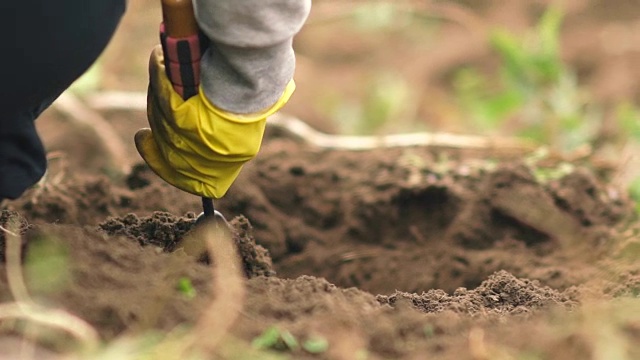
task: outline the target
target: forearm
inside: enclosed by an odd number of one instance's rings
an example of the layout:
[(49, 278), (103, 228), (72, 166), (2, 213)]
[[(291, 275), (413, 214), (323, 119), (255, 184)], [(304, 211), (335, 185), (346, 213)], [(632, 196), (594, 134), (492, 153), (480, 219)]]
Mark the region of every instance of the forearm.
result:
[(295, 65), (295, 57), (292, 47), (293, 36), (300, 30), (310, 11), (311, 0), (195, 0), (194, 4), (199, 25), (211, 42), (210, 48), (205, 54), (201, 65), (203, 89), (210, 101), (218, 107), (227, 111), (237, 113), (253, 113), (268, 108), (276, 102), (293, 76)]

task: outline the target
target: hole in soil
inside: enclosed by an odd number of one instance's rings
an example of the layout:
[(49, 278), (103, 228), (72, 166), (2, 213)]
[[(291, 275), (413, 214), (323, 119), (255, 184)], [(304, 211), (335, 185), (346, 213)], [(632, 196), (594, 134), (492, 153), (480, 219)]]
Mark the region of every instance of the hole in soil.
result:
[(538, 244), (547, 242), (551, 240), (549, 236), (509, 216), (503, 214), (497, 210), (493, 210), (491, 215), (492, 221), (495, 225), (498, 231), (508, 234), (513, 240), (521, 241), (528, 246), (532, 246)]

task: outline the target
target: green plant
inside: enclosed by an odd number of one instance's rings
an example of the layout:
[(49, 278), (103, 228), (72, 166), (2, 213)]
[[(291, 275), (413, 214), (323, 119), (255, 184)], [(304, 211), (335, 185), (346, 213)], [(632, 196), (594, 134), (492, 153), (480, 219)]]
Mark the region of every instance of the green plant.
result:
[(195, 298), (197, 294), (197, 293), (190, 279), (186, 277), (183, 277), (178, 280), (177, 288), (179, 292), (183, 294), (186, 298), (191, 299)]
[(313, 336), (305, 340), (302, 344), (302, 348), (306, 351), (313, 354), (318, 354), (323, 353), (327, 351), (329, 347), (328, 340), (323, 337), (317, 336)]
[(338, 94), (328, 94), (322, 102), (322, 106), (340, 127), (340, 133), (347, 134), (375, 134), (391, 123), (397, 133), (397, 128), (408, 125), (401, 122), (406, 118), (402, 115), (414, 105), (410, 95), (411, 91), (408, 82), (397, 74), (389, 72), (383, 72), (372, 76), (363, 84), (364, 98), (360, 101), (351, 101)]
[(591, 140), (600, 121), (599, 114), (594, 107), (587, 105), (587, 97), (578, 84), (576, 74), (561, 60), (559, 36), (563, 15), (559, 8), (549, 7), (531, 31), (523, 35), (517, 35), (505, 29), (495, 29), (490, 35), (489, 42), (499, 62), (498, 75), (485, 75), (475, 68), (463, 68), (456, 73), (453, 83), (459, 103), (478, 129), (483, 132), (498, 131), (509, 131), (560, 150), (571, 150)]
[(299, 349), (298, 341), (295, 338), (288, 330), (281, 329), (276, 326), (270, 326), (259, 336), (252, 341), (252, 346), (257, 349), (295, 350)]
[(320, 336), (311, 336), (305, 340), (301, 344), (288, 330), (282, 329), (275, 325), (269, 327), (260, 335), (253, 339), (251, 344), (253, 348), (260, 350), (266, 350), (270, 349), (283, 351), (288, 350), (294, 351), (301, 348), (307, 352), (313, 354), (319, 354), (327, 351), (329, 344), (325, 338)]

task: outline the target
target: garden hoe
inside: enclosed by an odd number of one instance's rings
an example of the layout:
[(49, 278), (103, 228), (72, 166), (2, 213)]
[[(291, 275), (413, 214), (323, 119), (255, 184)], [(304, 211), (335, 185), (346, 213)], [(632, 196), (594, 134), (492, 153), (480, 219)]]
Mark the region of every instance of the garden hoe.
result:
[[(200, 78), (200, 60), (208, 44), (208, 40), (201, 34), (195, 18), (192, 0), (162, 0), (163, 21), (160, 27), (160, 37), (164, 55), (165, 67), (167, 75), (173, 85), (176, 92), (181, 95), (183, 99), (187, 99), (198, 94)], [(220, 221), (228, 227), (228, 223), (222, 214), (214, 208), (213, 198), (202, 197), (203, 212), (198, 217), (196, 223), (200, 224), (204, 221), (216, 221), (217, 226)], [(205, 244), (193, 244), (192, 240), (190, 243), (178, 244), (190, 255), (201, 256), (205, 249)]]

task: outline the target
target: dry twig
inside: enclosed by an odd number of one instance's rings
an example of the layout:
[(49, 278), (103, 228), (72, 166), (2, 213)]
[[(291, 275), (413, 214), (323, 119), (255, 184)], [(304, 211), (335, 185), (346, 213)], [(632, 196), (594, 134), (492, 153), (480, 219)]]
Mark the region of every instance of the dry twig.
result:
[[(367, 150), (384, 147), (401, 147), (420, 146), (436, 148), (465, 149), (487, 151), (494, 151), (507, 154), (524, 154), (529, 153), (535, 149), (535, 144), (521, 139), (478, 136), (447, 133), (434, 133), (426, 132), (397, 134), (378, 136), (352, 136), (327, 134), (317, 131), (298, 118), (282, 113), (278, 113), (269, 118), (269, 126), (277, 127), (313, 146), (326, 149), (352, 150), (356, 151)], [(87, 97), (89, 104), (93, 104), (99, 110), (117, 109), (138, 111), (146, 108), (146, 104), (143, 96), (136, 96), (129, 93), (120, 94), (116, 92), (99, 92)]]
[(99, 145), (103, 150), (111, 167), (122, 173), (128, 173), (132, 165), (126, 152), (126, 148), (112, 125), (107, 121), (97, 112), (87, 106), (74, 95), (69, 92), (65, 92), (53, 103), (52, 107), (66, 116), (71, 122), (79, 127), (90, 130), (93, 134)]
[(218, 344), (222, 340), (233, 324), (243, 308), (245, 295), (245, 286), (242, 265), (236, 246), (229, 231), (221, 225), (209, 224), (204, 227), (204, 234), (210, 254), (215, 265), (212, 269), (214, 276), (213, 288), (216, 298), (206, 310), (202, 319), (197, 325), (195, 331), (200, 344), (207, 352), (212, 353)]
[(206, 244), (208, 252), (212, 260), (211, 270), (213, 274), (212, 291), (215, 298), (204, 312), (194, 329), (184, 336), (175, 346), (176, 355), (180, 358), (191, 358), (190, 355), (205, 354), (214, 355), (219, 344), (225, 337), (240, 314), (244, 304), (245, 292), (244, 278), (241, 261), (230, 232), (222, 226), (218, 226), (212, 223), (206, 223), (187, 236), (193, 237), (189, 242), (201, 242)]

